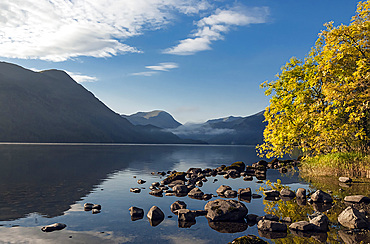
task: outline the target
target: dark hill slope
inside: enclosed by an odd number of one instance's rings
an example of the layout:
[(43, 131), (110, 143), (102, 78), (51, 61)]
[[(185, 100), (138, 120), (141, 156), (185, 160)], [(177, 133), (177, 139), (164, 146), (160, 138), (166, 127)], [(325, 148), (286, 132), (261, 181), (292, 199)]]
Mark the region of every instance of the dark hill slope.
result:
[(38, 72), (25, 69), (17, 65), (1, 62), (0, 67), (0, 142), (94, 142), (151, 143), (177, 143), (182, 142), (178, 137), (170, 133), (158, 135), (158, 132), (154, 135), (148, 134), (111, 110), (96, 98), (93, 94), (77, 83), (63, 71), (53, 70)]

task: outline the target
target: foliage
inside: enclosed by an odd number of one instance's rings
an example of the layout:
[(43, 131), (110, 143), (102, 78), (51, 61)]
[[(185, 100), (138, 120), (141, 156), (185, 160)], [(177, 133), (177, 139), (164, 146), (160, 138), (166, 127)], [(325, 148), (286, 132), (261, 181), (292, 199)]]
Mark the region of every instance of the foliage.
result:
[(272, 96), (269, 104), (264, 114), (268, 124), (264, 132), (264, 143), (257, 146), (260, 155), (270, 158), (274, 156), (281, 157), (285, 154), (290, 154), (297, 146), (307, 155), (325, 154), (333, 152), (368, 151), (370, 146), (370, 82), (370, 0), (363, 2), (359, 2), (356, 14), (348, 26), (343, 24), (335, 28), (332, 22), (325, 24), (326, 29), (320, 33), (315, 45), (303, 61), (293, 57), (282, 69), (276, 80), (262, 83), (261, 87), (266, 88), (265, 95)]
[[(318, 155), (314, 157), (305, 158), (301, 163), (300, 167), (300, 171), (308, 176), (311, 173), (316, 176), (321, 175), (345, 175), (365, 177), (367, 172), (370, 172), (370, 155), (357, 152), (340, 152), (323, 155)], [(319, 171), (316, 169), (320, 169)]]

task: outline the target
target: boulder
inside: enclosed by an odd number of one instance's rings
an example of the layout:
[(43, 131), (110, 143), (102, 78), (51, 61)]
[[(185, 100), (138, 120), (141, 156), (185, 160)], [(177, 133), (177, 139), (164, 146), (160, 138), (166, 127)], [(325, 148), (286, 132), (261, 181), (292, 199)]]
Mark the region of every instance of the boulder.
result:
[(360, 212), (356, 209), (351, 206), (348, 206), (343, 212), (339, 214), (338, 218), (338, 222), (342, 225), (348, 228), (353, 229), (361, 229), (366, 228), (368, 227), (368, 223), (364, 214)]
[(264, 231), (281, 232), (286, 232), (287, 230), (287, 226), (284, 224), (276, 221), (266, 220), (268, 219), (263, 219), (258, 222), (257, 227), (260, 230)]
[(307, 221), (297, 221), (299, 222), (292, 223), (289, 227), (289, 229), (295, 230), (308, 232), (309, 231), (314, 231), (315, 229), (315, 225)]
[(216, 190), (216, 193), (219, 195), (223, 195), (226, 190), (232, 190), (232, 188), (230, 186), (222, 185)]
[(306, 189), (302, 188), (298, 188), (296, 192), (296, 197), (298, 198), (302, 198), (300, 199), (305, 198), (306, 198)]
[(280, 192), (280, 195), (281, 197), (294, 198), (296, 195), (294, 192), (288, 189), (284, 189), (286, 188), (282, 189)]
[(203, 199), (203, 197), (204, 193), (198, 188), (193, 188), (188, 194), (188, 196), (194, 198), (199, 199)]
[(85, 203), (84, 206), (84, 210), (87, 211), (91, 211), (93, 206), (95, 205), (92, 203)]
[(252, 224), (254, 225), (257, 221), (258, 215), (252, 214), (248, 214), (246, 217), (246, 218), (248, 224)]
[(224, 196), (227, 198), (233, 198), (237, 197), (237, 192), (234, 190), (227, 190), (224, 192)]
[(157, 189), (158, 190), (153, 190), (150, 192), (149, 193), (149, 194), (154, 196), (161, 197), (163, 196), (163, 190)]
[(141, 179), (140, 178), (137, 182), (138, 184), (142, 184), (146, 183), (146, 181)]
[(253, 180), (253, 176), (252, 176), (246, 175), (248, 176), (244, 176), (243, 180), (246, 181), (252, 181)]
[(147, 214), (147, 216), (151, 225), (154, 226), (156, 226), (161, 223), (164, 219), (164, 214), (160, 208), (156, 206), (152, 206), (152, 207)]
[(132, 188), (131, 187), (130, 192), (136, 193), (140, 193), (141, 191), (141, 189), (139, 188)]
[(172, 182), (167, 185), (172, 188), (177, 185), (185, 185), (185, 181), (181, 180), (176, 180), (172, 181)]
[(180, 180), (185, 181), (187, 180), (185, 178), (186, 174), (185, 172), (175, 172), (177, 173), (173, 173), (167, 177), (167, 178), (163, 180), (163, 185), (166, 185), (176, 180)]
[(333, 200), (331, 196), (327, 193), (324, 192), (320, 190), (317, 190), (316, 192), (311, 195), (311, 200), (315, 202), (320, 202), (329, 203), (333, 202)]
[(172, 188), (173, 192), (175, 192), (177, 194), (184, 194), (188, 193), (188, 189), (186, 185), (176, 185)]
[(234, 169), (238, 171), (239, 172), (241, 172), (245, 170), (245, 166), (244, 162), (239, 161), (237, 162), (236, 162), (232, 164), (231, 165), (224, 168), (223, 171), (227, 171), (231, 169)]
[(209, 200), (214, 196), (211, 194), (204, 194), (203, 196), (203, 200)]
[(144, 215), (144, 210), (140, 208), (136, 207), (130, 207), (129, 209), (131, 217), (131, 220), (134, 221), (140, 219), (142, 219)]
[(339, 181), (343, 183), (351, 183), (352, 181), (352, 179), (348, 177), (339, 177)]
[(228, 243), (230, 244), (267, 244), (269, 243), (256, 236), (250, 234), (250, 235), (240, 237), (235, 239), (231, 242)]
[(196, 221), (195, 218), (197, 217), (195, 212), (191, 210), (185, 209), (179, 209), (176, 214), (178, 215), (178, 221), (190, 222), (194, 222)]
[(367, 197), (363, 195), (354, 195), (350, 196), (346, 196), (344, 199), (344, 201), (354, 203), (368, 203), (370, 202), (370, 198)]
[(101, 212), (101, 210), (99, 209), (92, 209), (92, 214), (97, 214)]
[(279, 191), (273, 190), (267, 190), (269, 191), (264, 191), (265, 196), (268, 198), (270, 198), (279, 197), (280, 195)]
[(55, 224), (48, 225), (41, 228), (42, 231), (45, 232), (51, 232), (57, 230), (61, 230), (65, 228), (66, 226), (65, 224), (61, 223), (53, 223)]
[(172, 204), (171, 204), (170, 208), (172, 213), (176, 214), (176, 211), (180, 209), (186, 209), (187, 206), (185, 202), (179, 200), (177, 201)]
[(238, 190), (238, 195), (241, 197), (251, 197), (252, 193), (251, 192), (251, 188), (244, 188), (246, 189), (241, 188), (239, 189)]
[(243, 220), (243, 218), (247, 215), (248, 211), (248, 210), (244, 204), (238, 201), (234, 200), (228, 200), (218, 199), (213, 201), (209, 201), (205, 206), (205, 210), (207, 211), (207, 218), (211, 221), (225, 221), (230, 222)]
[(330, 229), (328, 227), (329, 225), (329, 221), (328, 217), (324, 214), (322, 213), (318, 213), (318, 212), (308, 216), (310, 223), (315, 225), (315, 231), (326, 232)]
[(267, 215), (263, 216), (263, 219), (274, 221), (279, 221), (279, 217), (275, 215), (271, 214), (265, 214)]

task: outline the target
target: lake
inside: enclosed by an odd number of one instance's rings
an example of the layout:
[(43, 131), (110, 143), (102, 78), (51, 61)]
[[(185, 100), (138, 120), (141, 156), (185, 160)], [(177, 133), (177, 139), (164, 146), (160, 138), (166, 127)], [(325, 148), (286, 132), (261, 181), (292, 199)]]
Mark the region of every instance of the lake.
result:
[[(170, 205), (177, 200), (185, 201), (188, 209), (197, 210), (204, 209), (206, 201), (174, 196), (155, 197), (148, 194), (152, 182), (161, 181), (163, 177), (152, 172), (173, 170), (184, 171), (191, 167), (215, 168), (223, 164), (228, 165), (237, 161), (243, 161), (247, 166), (258, 161), (254, 146), (218, 146), (196, 145), (137, 145), (51, 144), (47, 145), (33, 144), (1, 144), (0, 149), (0, 243), (168, 243), (227, 243), (240, 236), (251, 234), (261, 236), (256, 226), (243, 226), (241, 232), (227, 233), (227, 227), (211, 225), (204, 216), (197, 217), (196, 224), (186, 228), (179, 228), (176, 216), (170, 210)], [(202, 192), (216, 194), (216, 190), (221, 184), (229, 185), (234, 189), (250, 187), (255, 194), (261, 186), (267, 186), (256, 179), (243, 182), (243, 178), (226, 179), (219, 175), (211, 178), (201, 187)], [(298, 172), (292, 171), (282, 175), (278, 170), (267, 170), (267, 179), (274, 182), (278, 179), (285, 185), (294, 190), (300, 187), (312, 190), (308, 183), (299, 178)], [(166, 219), (155, 227), (151, 226), (145, 215), (153, 205), (157, 206), (165, 213)], [(270, 208), (262, 198), (244, 202), (250, 213), (261, 216), (265, 214), (265, 209)], [(145, 214), (143, 219), (132, 221), (128, 210), (132, 205), (144, 209)], [(46, 233), (41, 231), (41, 227), (58, 222), (68, 225), (63, 230)], [(84, 210), (83, 206), (86, 201), (102, 205), (101, 213), (95, 214)], [(131, 187), (144, 187), (139, 194), (130, 192)], [(140, 185), (136, 182), (139, 178), (148, 182)], [(268, 238), (262, 236), (267, 242), (275, 242)]]

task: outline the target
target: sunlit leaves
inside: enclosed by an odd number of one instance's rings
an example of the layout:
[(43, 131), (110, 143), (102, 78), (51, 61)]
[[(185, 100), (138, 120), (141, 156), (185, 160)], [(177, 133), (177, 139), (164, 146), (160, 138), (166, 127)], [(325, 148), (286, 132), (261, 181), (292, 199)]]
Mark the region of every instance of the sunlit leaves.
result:
[(332, 22), (325, 24), (326, 30), (321, 32), (315, 45), (304, 60), (293, 58), (283, 67), (276, 80), (263, 82), (261, 86), (266, 89), (264, 94), (271, 96), (270, 103), (265, 112), (265, 118), (268, 124), (264, 132), (264, 144), (258, 146), (259, 153), (267, 157), (280, 157), (293, 151), (296, 146), (307, 154), (316, 154), (345, 151), (369, 151), (370, 125), (370, 90), (369, 86), (370, 74), (370, 1), (359, 3), (356, 13), (349, 26), (341, 25), (335, 28)]

